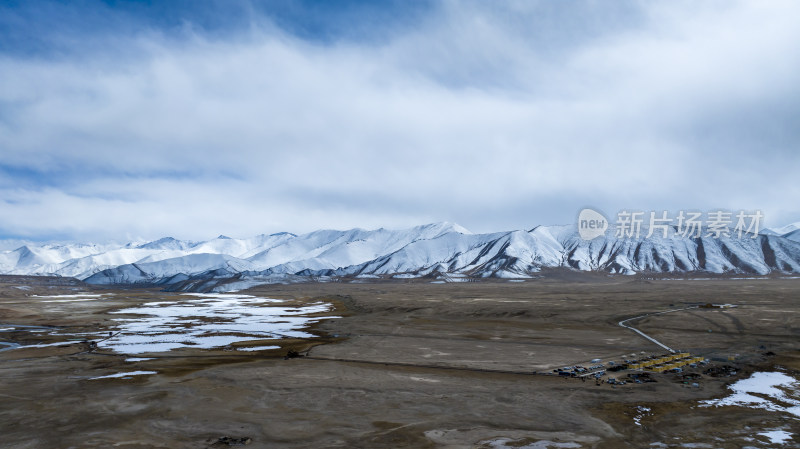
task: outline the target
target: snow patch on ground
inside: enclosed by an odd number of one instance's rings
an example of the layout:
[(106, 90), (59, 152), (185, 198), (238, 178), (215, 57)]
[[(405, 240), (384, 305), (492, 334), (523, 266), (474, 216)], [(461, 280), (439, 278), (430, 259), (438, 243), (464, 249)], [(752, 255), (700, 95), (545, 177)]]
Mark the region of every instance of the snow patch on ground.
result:
[(301, 330), (310, 324), (320, 320), (304, 315), (326, 312), (331, 309), (331, 304), (319, 303), (301, 307), (289, 307), (281, 305), (285, 301), (244, 295), (214, 293), (200, 294), (192, 293), (182, 300), (156, 302), (112, 312), (116, 314), (132, 315), (136, 317), (117, 319), (119, 332), (109, 339), (99, 342), (99, 347), (127, 354), (154, 353), (183, 348), (207, 349), (224, 347), (237, 342), (270, 339), (293, 338), (313, 338), (313, 335)]
[(132, 371), (134, 372), (119, 373), (108, 375), (89, 378), (89, 380), (105, 379), (116, 378), (127, 378), (132, 376), (157, 374), (157, 371)]
[(256, 346), (254, 347), (236, 347), (237, 352), (238, 351), (258, 351), (267, 350), (278, 349), (281, 347), (279, 346)]
[(105, 295), (103, 294), (76, 293), (78, 294), (49, 295), (31, 295), (32, 298), (44, 298), (61, 299), (76, 298), (74, 299), (93, 298), (98, 299)]
[(47, 299), (40, 302), (48, 303), (79, 302), (100, 300), (112, 295), (114, 293), (102, 294), (98, 294), (79, 293), (75, 294), (51, 295), (45, 295), (41, 296), (37, 295), (31, 295), (30, 298)]
[(784, 444), (792, 439), (793, 434), (782, 430), (772, 430), (771, 431), (761, 432), (757, 434), (765, 437), (770, 441), (771, 444)]
[(75, 344), (80, 342), (74, 341), (64, 341), (66, 342), (61, 342), (45, 344), (20, 345), (18, 348), (22, 349), (31, 348), (56, 347), (54, 346), (65, 346)]
[(487, 445), (494, 449), (544, 449), (567, 448), (579, 448), (583, 445), (573, 442), (555, 442), (547, 440), (542, 440), (521, 446), (515, 443), (518, 441), (510, 438), (496, 438), (498, 439), (484, 441), (480, 444)]
[[(792, 377), (782, 372), (755, 372), (751, 377), (737, 381), (728, 387), (733, 392), (730, 396), (719, 399), (702, 401), (700, 406), (741, 406), (789, 413), (800, 418), (800, 400), (794, 399), (800, 393), (800, 383)], [(791, 396), (783, 390), (787, 389), (795, 393)], [(771, 399), (765, 398), (754, 394), (766, 396)], [(780, 403), (789, 404), (789, 406), (785, 406)]]
[(643, 417), (651, 415), (651, 408), (643, 406), (638, 406), (636, 407), (637, 411), (637, 414), (633, 417), (634, 423), (638, 426), (642, 426), (641, 421)]

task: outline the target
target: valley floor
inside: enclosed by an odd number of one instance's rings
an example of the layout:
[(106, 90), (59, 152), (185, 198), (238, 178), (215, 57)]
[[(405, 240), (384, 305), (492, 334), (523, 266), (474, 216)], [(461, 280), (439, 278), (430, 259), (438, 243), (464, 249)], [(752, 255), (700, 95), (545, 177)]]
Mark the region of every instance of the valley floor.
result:
[[(800, 279), (646, 281), (629, 277), (578, 276), (571, 280), (502, 281), (444, 284), (422, 282), (328, 283), (259, 286), (243, 293), (286, 300), (296, 308), (325, 301), (334, 307), (308, 330), (318, 337), (271, 341), (281, 348), (247, 352), (231, 347), (212, 349), (184, 348), (160, 354), (122, 355), (79, 338), (118, 332), (119, 309), (178, 298), (178, 294), (147, 290), (99, 289), (62, 280), (7, 277), (0, 279), (0, 330), (0, 340), (22, 346), (0, 351), (0, 446), (14, 448), (217, 448), (245, 442), (253, 448), (435, 448), (640, 448), (645, 447), (752, 448), (797, 447), (800, 443), (800, 413), (797, 384), (780, 386), (775, 393), (756, 393), (772, 410), (742, 406), (704, 406), (703, 401), (730, 395), (729, 385), (756, 372), (773, 372), (800, 380)], [(642, 318), (634, 326), (669, 346), (711, 360), (711, 364), (684, 371), (700, 375), (688, 381), (680, 374), (653, 374), (654, 382), (619, 385), (554, 376), (553, 370), (601, 359), (603, 363), (665, 352), (662, 348), (617, 324), (628, 317), (707, 303), (734, 304), (735, 308), (700, 308)], [(99, 300), (53, 302), (43, 297), (80, 292), (101, 295)], [(704, 374), (711, 366), (723, 371), (722, 376)], [(304, 357), (284, 359), (288, 350), (297, 351)], [(729, 377), (724, 365), (737, 372)]]

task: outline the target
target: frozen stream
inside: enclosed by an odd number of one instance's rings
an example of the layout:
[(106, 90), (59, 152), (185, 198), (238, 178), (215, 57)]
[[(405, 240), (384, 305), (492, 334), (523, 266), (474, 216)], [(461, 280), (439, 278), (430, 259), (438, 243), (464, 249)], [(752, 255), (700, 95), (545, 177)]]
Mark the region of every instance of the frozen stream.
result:
[[(16, 324), (6, 324), (0, 323), (0, 333), (20, 331), (37, 332), (45, 332), (55, 330), (51, 327), (22, 325)], [(0, 341), (0, 352), (22, 347), (20, 344), (14, 342), (4, 341)]]

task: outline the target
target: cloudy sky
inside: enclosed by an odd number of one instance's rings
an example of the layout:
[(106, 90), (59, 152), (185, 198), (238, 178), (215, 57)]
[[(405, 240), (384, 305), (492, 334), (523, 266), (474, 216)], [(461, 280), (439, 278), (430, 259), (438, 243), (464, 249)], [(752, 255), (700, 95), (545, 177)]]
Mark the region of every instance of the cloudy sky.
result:
[(572, 223), (581, 207), (592, 206), (613, 215), (621, 209), (658, 210), (760, 209), (771, 227), (800, 220), (800, 3), (792, 1), (622, 2), (579, 1), (437, 2), (407, 1), (385, 2), (186, 1), (151, 6), (144, 2), (4, 2), (0, 9), (0, 238), (93, 240), (171, 237), (201, 240), (223, 234), (240, 237), (282, 231), (299, 233), (324, 228), (399, 228), (437, 221), (454, 221), (476, 232), (529, 228), (538, 224)]

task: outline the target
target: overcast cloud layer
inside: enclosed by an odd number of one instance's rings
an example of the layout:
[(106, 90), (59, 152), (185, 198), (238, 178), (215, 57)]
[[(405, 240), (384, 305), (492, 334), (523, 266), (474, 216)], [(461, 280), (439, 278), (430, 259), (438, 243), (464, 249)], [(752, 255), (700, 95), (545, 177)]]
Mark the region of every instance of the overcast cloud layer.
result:
[(280, 231), (303, 232), (324, 228), (398, 228), (435, 221), (454, 221), (474, 231), (496, 231), (572, 222), (580, 208), (591, 205), (612, 215), (621, 209), (761, 209), (772, 227), (800, 220), (800, 82), (800, 3), (791, 1), (605, 3), (606, 2), (518, 2), (398, 3), (381, 10), (349, 2), (327, 11), (302, 3), (266, 7), (257, 3), (174, 3), (172, 8), (110, 7), (88, 1), (73, 7), (47, 3), (0, 8), (2, 40), (0, 69), (0, 238), (101, 240), (162, 237), (205, 239), (222, 233), (240, 237)]

